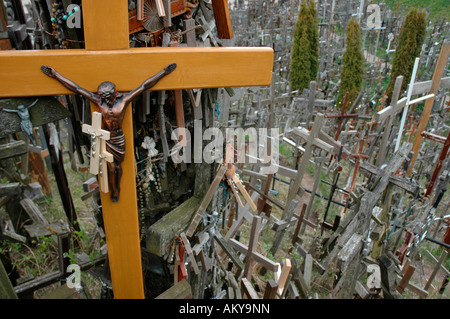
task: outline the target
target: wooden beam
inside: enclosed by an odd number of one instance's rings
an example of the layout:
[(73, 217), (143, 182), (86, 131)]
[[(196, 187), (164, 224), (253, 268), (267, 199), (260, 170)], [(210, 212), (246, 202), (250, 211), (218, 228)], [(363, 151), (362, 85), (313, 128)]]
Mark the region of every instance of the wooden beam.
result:
[[(144, 299), (144, 293), (141, 252), (137, 203), (136, 180), (134, 172), (135, 166), (132, 107), (128, 107), (123, 120), (122, 127), (126, 142), (125, 157), (122, 165), (123, 171), (128, 173), (123, 175), (121, 181), (122, 189), (120, 202), (112, 202), (109, 194), (100, 192), (104, 224), (108, 249), (108, 256), (111, 269), (111, 277), (115, 299), (129, 298)], [(83, 19), (86, 54), (95, 54), (101, 59), (107, 59), (108, 53), (115, 50), (126, 51), (129, 47), (128, 18), (127, 2), (119, 0), (83, 0)], [(97, 85), (104, 81), (113, 79), (104, 73), (106, 69), (113, 70), (115, 62), (106, 68), (98, 68), (80, 70), (81, 74), (79, 84), (84, 87), (85, 80), (95, 74), (105, 76)], [(47, 50), (43, 52), (51, 53), (61, 59), (60, 63), (67, 66), (71, 64), (70, 58), (58, 55), (68, 50)], [(24, 68), (31, 74), (35, 72), (36, 66), (30, 65)], [(78, 68), (71, 68), (67, 74), (72, 78)], [(60, 85), (51, 78), (41, 78), (41, 81), (54, 81), (53, 85)], [(97, 106), (90, 102), (92, 112), (97, 110)], [(126, 72), (115, 70), (119, 76), (123, 77)], [(109, 50), (98, 52), (92, 52), (88, 50)], [(41, 94), (45, 95), (49, 92), (44, 91), (45, 85)], [(57, 66), (50, 61), (46, 65)], [(31, 92), (32, 88), (28, 88), (24, 91)], [(37, 56), (33, 61), (40, 62)], [(43, 51), (39, 51), (32, 54), (38, 54)], [(95, 87), (91, 92), (97, 92)], [(81, 65), (85, 67), (84, 63), (80, 61)], [(140, 80), (147, 78), (143, 76)]]
[(0, 259), (0, 298), (3, 299), (18, 299), (17, 295), (14, 290), (7, 273)]
[[(272, 48), (212, 47), (191, 48), (187, 47), (167, 48), (160, 48), (135, 48), (119, 50), (111, 50), (99, 52), (75, 49), (71, 50), (42, 50), (30, 51), (26, 50), (8, 51), (0, 51), (0, 77), (2, 81), (0, 88), (0, 97), (51, 95), (59, 95), (74, 94), (53, 79), (45, 76), (40, 69), (41, 65), (50, 65), (62, 75), (67, 76), (73, 81), (91, 92), (96, 92), (98, 85), (106, 79), (115, 83), (118, 91), (130, 91), (141, 84), (143, 80), (156, 73), (171, 63), (177, 63), (177, 71), (160, 81), (151, 90), (157, 90), (254, 86), (265, 86), (271, 84), (273, 53)], [(149, 59), (153, 63), (141, 63)]]
[(248, 279), (244, 277), (244, 278), (241, 279), (241, 289), (242, 287), (243, 295), (248, 299), (260, 299), (256, 291), (253, 287), (251, 283)]
[[(82, 9), (84, 30), (85, 48), (88, 50), (100, 50), (123, 49), (129, 48), (129, 34), (123, 30), (129, 30), (128, 9), (128, 1), (112, 0), (82, 0)], [(91, 26), (91, 28), (86, 28), (86, 26)], [(61, 51), (59, 50), (51, 50), (54, 51)], [(61, 52), (55, 53), (60, 54)]]
[(232, 25), (230, 16), (228, 4), (228, 0), (212, 0), (212, 4), (216, 25), (218, 36), (221, 39), (233, 39), (233, 34)]
[(184, 279), (183, 279), (164, 292), (156, 297), (154, 298), (157, 299), (192, 299), (192, 292), (190, 284)]

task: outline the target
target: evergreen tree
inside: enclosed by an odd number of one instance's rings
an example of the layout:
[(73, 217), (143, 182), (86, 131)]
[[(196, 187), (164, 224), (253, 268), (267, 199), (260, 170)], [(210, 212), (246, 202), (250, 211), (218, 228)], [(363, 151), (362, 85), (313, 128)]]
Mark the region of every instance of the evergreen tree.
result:
[(317, 22), (317, 14), (316, 5), (314, 0), (310, 0), (309, 5), (308, 28), (308, 36), (310, 43), (310, 53), (311, 51), (310, 60), (310, 71), (311, 69), (310, 77), (310, 81), (316, 80), (319, 67), (319, 32)]
[(314, 0), (310, 0), (307, 6), (307, 0), (303, 0), (301, 4), (300, 10), (294, 33), (294, 41), (292, 51), (291, 64), (290, 81), (292, 90), (305, 88), (309, 87), (309, 82), (317, 78), (318, 64), (319, 43), (315, 4)]
[(347, 103), (347, 107), (352, 105), (359, 93), (362, 87), (364, 76), (364, 58), (362, 50), (361, 28), (356, 19), (351, 19), (347, 25), (346, 31), (345, 52), (343, 56), (343, 66), (341, 74), (341, 81), (339, 91), (336, 102), (336, 106), (338, 109), (342, 108), (345, 96), (347, 91), (349, 92)]
[(406, 90), (410, 78), (412, 74), (415, 58), (420, 56), (421, 49), (424, 41), (426, 30), (426, 23), (425, 19), (426, 15), (424, 11), (419, 11), (416, 9), (412, 9), (408, 14), (400, 31), (398, 45), (395, 52), (392, 65), (391, 77), (386, 92), (390, 100), (394, 86), (395, 80), (399, 75), (403, 75), (405, 79), (402, 84), (402, 90)]

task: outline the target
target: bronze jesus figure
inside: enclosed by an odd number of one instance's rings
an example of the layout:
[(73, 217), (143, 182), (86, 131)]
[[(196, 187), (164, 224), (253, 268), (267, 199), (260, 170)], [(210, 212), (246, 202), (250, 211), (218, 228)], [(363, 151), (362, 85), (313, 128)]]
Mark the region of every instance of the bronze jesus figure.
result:
[(98, 86), (97, 94), (91, 92), (81, 87), (72, 81), (64, 77), (51, 67), (43, 65), (41, 69), (43, 73), (59, 81), (66, 88), (85, 97), (98, 106), (99, 110), (102, 115), (102, 121), (105, 129), (110, 131), (110, 140), (106, 141), (106, 149), (114, 156), (114, 161), (108, 164), (108, 174), (109, 185), (111, 189), (111, 199), (114, 203), (118, 201), (120, 192), (120, 182), (122, 174), (121, 162), (122, 164), (125, 154), (125, 137), (122, 128), (122, 124), (127, 106), (143, 92), (156, 85), (159, 80), (170, 73), (176, 68), (176, 64), (174, 63), (167, 66), (160, 72), (144, 81), (141, 85), (126, 94), (123, 94), (116, 91), (115, 84), (109, 81), (103, 82)]

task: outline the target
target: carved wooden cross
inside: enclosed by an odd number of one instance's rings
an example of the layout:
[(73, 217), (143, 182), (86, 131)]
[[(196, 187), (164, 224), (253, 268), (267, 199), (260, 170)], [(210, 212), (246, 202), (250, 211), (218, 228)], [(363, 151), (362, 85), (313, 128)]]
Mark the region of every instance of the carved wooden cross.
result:
[(83, 132), (91, 136), (90, 164), (90, 173), (96, 175), (100, 173), (100, 178), (101, 182), (100, 184), (102, 192), (108, 193), (107, 165), (106, 162), (113, 162), (113, 155), (106, 151), (106, 146), (105, 141), (110, 139), (110, 132), (103, 129), (101, 129), (102, 121), (102, 117), (101, 113), (97, 112), (93, 112), (92, 117), (92, 125), (83, 124), (82, 129)]
[[(136, 87), (151, 74), (155, 74), (165, 66), (171, 63), (177, 63), (178, 76), (160, 81), (152, 90), (166, 90), (200, 88), (254, 86), (267, 86), (271, 81), (273, 58), (273, 50), (269, 48), (231, 48), (227, 47), (211, 48), (129, 48), (128, 2), (121, 0), (82, 0), (85, 49), (28, 51), (24, 50), (0, 51), (0, 77), (2, 81), (0, 88), (0, 97), (8, 97), (73, 94), (54, 79), (46, 77), (40, 70), (41, 65), (50, 65), (91, 92), (96, 92), (98, 84), (106, 79), (116, 84), (117, 91), (128, 92)], [(127, 108), (122, 127), (127, 142), (125, 159), (122, 165), (124, 173), (121, 184), (128, 186), (121, 193), (120, 201), (113, 203), (110, 198), (101, 192), (101, 197), (113, 286), (115, 298), (144, 298), (138, 216), (134, 157), (132, 109)]]

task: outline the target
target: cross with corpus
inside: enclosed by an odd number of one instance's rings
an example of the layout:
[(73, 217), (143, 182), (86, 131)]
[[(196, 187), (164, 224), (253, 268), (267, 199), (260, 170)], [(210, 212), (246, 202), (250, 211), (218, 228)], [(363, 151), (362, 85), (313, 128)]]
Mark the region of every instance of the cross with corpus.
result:
[[(268, 86), (271, 81), (273, 61), (273, 50), (269, 48), (231, 48), (227, 47), (213, 48), (129, 48), (129, 39), (128, 2), (123, 0), (82, 0), (85, 49), (28, 51), (24, 50), (0, 51), (0, 77), (2, 81), (0, 88), (0, 97), (40, 96), (73, 94), (70, 90), (41, 72), (41, 65), (51, 66), (90, 92), (95, 92), (99, 84), (106, 80), (113, 82), (118, 92), (130, 92), (151, 75), (157, 73), (172, 62), (177, 64), (176, 72), (158, 82), (151, 90), (179, 90), (183, 89), (250, 86)], [(101, 198), (113, 289), (115, 298), (144, 298), (144, 293), (137, 202), (133, 133), (132, 108), (127, 108), (123, 119), (122, 128), (127, 143), (122, 168), (124, 172), (121, 183), (128, 186), (122, 190), (119, 202), (113, 202), (108, 194), (101, 193)], [(97, 106), (91, 103), (92, 111), (96, 110)]]

